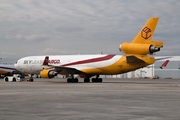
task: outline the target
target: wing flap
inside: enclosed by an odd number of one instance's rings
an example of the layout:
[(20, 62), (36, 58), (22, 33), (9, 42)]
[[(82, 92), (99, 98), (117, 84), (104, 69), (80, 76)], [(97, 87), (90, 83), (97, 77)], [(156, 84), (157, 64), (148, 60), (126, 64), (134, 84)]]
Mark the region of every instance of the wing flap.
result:
[(76, 74), (85, 74), (85, 73), (81, 71), (74, 68), (71, 68), (59, 66), (55, 66), (55, 71), (59, 72), (63, 72), (71, 74), (71, 73)]

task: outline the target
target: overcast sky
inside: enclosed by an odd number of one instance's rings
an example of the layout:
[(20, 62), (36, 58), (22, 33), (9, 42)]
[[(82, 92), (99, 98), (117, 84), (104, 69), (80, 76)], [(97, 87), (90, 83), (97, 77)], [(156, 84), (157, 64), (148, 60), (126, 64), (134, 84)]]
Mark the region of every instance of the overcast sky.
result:
[(47, 55), (70, 54), (98, 54), (102, 52), (105, 54), (123, 54), (119, 52), (119, 45), (124, 42), (131, 42), (148, 20), (152, 17), (160, 17), (159, 21), (152, 39), (152, 41), (164, 41), (164, 46), (157, 55), (180, 55), (180, 1), (178, 0), (40, 0), (0, 0), (0, 58), (4, 58), (0, 62), (15, 62), (22, 57), (34, 55)]

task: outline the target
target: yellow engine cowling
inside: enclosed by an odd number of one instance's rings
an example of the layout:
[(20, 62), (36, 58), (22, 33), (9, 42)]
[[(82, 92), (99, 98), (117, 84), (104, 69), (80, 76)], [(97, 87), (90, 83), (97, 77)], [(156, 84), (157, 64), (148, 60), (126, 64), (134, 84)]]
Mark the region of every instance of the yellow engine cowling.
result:
[(155, 52), (160, 51), (160, 48), (154, 46), (150, 44), (146, 44), (132, 43), (122, 43), (120, 46), (119, 50), (124, 53), (129, 54), (139, 54), (143, 55), (147, 54), (151, 54)]
[(57, 76), (57, 72), (56, 72), (52, 70), (42, 70), (40, 73), (41, 77), (44, 78), (52, 78), (56, 76)]

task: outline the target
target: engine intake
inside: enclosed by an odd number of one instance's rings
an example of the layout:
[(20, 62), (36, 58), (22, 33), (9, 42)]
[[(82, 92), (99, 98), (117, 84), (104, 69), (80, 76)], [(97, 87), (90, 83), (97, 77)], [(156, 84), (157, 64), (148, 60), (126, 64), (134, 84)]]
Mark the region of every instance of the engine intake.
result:
[(56, 72), (52, 70), (42, 70), (40, 74), (42, 78), (52, 78), (56, 76), (57, 76), (57, 72)]
[(148, 54), (152, 54), (152, 53), (160, 51), (160, 48), (157, 47), (150, 44), (146, 44), (132, 43), (122, 43), (120, 46), (119, 50), (124, 53), (129, 54), (139, 54), (143, 55)]

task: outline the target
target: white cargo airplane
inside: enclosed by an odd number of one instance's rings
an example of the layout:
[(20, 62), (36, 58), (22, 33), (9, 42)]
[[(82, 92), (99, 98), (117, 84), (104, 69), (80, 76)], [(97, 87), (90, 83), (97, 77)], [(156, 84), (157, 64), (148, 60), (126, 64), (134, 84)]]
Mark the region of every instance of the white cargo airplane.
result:
[(15, 69), (14, 63), (13, 65), (4, 64), (0, 64), (0, 77), (8, 76), (12, 76), (14, 74), (25, 74), (23, 75), (28, 76), (28, 74), (27, 73), (23, 73)]
[(15, 65), (8, 65), (0, 64), (0, 75), (12, 75), (14, 71), (16, 71), (15, 67), (13, 66)]
[[(74, 78), (74, 74), (78, 74), (80, 77), (84, 78), (84, 82), (90, 82), (90, 77), (95, 76), (96, 76), (96, 78), (92, 78), (92, 82), (102, 82), (102, 78), (99, 78), (99, 75), (111, 75), (124, 73), (138, 69), (149, 65), (154, 63), (156, 58), (152, 57), (148, 57), (147, 54), (152, 54), (155, 52), (160, 51), (160, 48), (163, 47), (163, 42), (153, 41), (151, 41), (151, 39), (155, 30), (159, 18), (150, 18), (149, 20), (131, 43), (122, 43), (119, 48), (121, 52), (125, 53), (125, 55), (111, 55), (113, 54), (105, 55), (101, 55), (103, 54), (97, 55), (64, 55), (36, 56), (32, 56), (26, 57), (19, 59), (15, 65), (15, 68), (20, 71), (23, 72), (31, 74), (40, 74), (42, 78), (52, 78), (56, 76), (58, 74), (71, 75), (71, 78), (67, 78), (67, 82), (78, 82), (78, 78)], [(30, 81), (33, 81), (33, 78), (31, 76)]]

